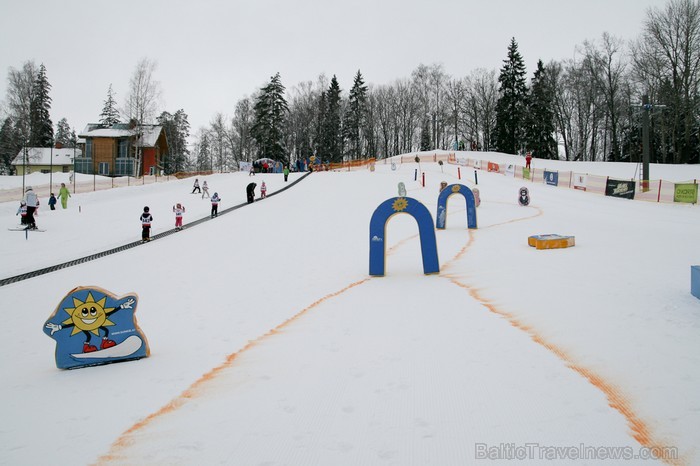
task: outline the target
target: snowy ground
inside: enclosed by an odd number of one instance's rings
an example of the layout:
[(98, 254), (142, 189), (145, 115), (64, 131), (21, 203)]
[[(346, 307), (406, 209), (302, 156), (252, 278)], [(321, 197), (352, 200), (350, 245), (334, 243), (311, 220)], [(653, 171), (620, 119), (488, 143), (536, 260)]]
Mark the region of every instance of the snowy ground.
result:
[[(441, 274), (423, 276), (417, 225), (409, 215), (394, 215), (387, 225), (387, 276), (369, 278), (369, 219), (379, 203), (396, 195), (399, 181), (435, 215), (439, 181), (474, 186), (472, 177), (458, 181), (456, 167), (424, 163), (426, 188), (413, 181), (415, 164), (339, 173), (316, 172), (287, 191), (183, 231), (121, 253), (0, 288), (5, 334), (0, 344), (3, 375), (0, 385), (0, 465), (60, 464), (405, 465), (526, 464), (665, 464), (640, 458), (603, 460), (603, 455), (645, 455), (645, 448), (669, 447), (679, 455), (666, 464), (700, 464), (700, 301), (689, 294), (690, 266), (700, 264), (700, 207), (616, 199), (479, 172), (478, 230), (467, 231), (465, 207), (455, 195), (448, 203), (447, 230), (437, 232)], [(66, 210), (41, 209), (38, 221), (44, 233), (0, 231), (0, 279), (139, 240), (141, 207), (152, 207), (155, 235), (174, 226), (173, 203), (186, 205), (185, 224), (209, 214), (209, 201), (191, 193), (192, 179), (75, 194)], [(151, 357), (137, 361), (68, 371), (54, 367), (54, 341), (43, 334), (42, 325), (69, 290), (92, 284), (121, 295), (138, 294), (138, 322), (150, 342)], [(245, 185), (254, 179), (243, 173), (205, 177), (223, 199), (220, 210), (245, 202)], [(574, 249), (539, 251), (527, 246), (527, 236), (546, 233), (576, 235)], [(698, 167), (676, 167), (663, 177), (680, 181), (697, 178)], [(17, 202), (3, 202), (0, 213), (8, 228), (16, 223)], [(256, 175), (255, 182), (266, 181), (269, 194), (285, 186), (281, 175)], [(518, 188), (525, 183), (533, 200), (528, 208), (517, 205)], [(14, 180), (0, 179), (0, 189), (13, 187)], [(607, 165), (593, 166), (601, 174)]]

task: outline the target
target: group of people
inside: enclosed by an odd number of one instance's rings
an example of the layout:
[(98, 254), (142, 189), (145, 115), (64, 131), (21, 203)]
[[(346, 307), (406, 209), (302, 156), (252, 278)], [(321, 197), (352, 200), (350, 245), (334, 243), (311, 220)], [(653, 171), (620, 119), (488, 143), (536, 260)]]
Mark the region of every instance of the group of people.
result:
[[(193, 184), (193, 190), (190, 194), (201, 193), (203, 200), (205, 196), (210, 198), (211, 206), (211, 218), (218, 218), (218, 208), (221, 198), (216, 191), (212, 196), (209, 196), (208, 187), (206, 180), (200, 185), (197, 177)], [(148, 206), (145, 206), (141, 215), (140, 219), (142, 227), (142, 242), (146, 242), (150, 241), (150, 234), (151, 224), (153, 217)], [(175, 229), (178, 231), (183, 229), (182, 223), (184, 214), (186, 210), (185, 206), (180, 203), (176, 203), (172, 209), (175, 215)], [(248, 184), (246, 188), (247, 203), (254, 203), (255, 191), (257, 184), (253, 182)], [(266, 198), (267, 187), (264, 180), (261, 185), (261, 198)], [(288, 170), (285, 174), (285, 181), (288, 174)]]
[[(38, 229), (36, 222), (35, 215), (38, 215), (38, 210), (41, 202), (31, 186), (27, 186), (16, 215), (20, 215), (21, 221), (21, 225), (25, 225), (25, 229), (32, 230)], [(63, 209), (67, 208), (68, 199), (71, 195), (65, 183), (61, 183), (61, 187), (59, 191), (59, 196)], [(50, 195), (48, 203), (50, 210), (55, 210), (57, 199), (53, 192)]]
[(192, 194), (199, 193), (202, 195), (202, 199), (206, 198), (204, 197), (210, 198), (207, 182), (208, 181), (204, 180), (201, 189), (200, 187), (198, 179), (196, 178), (194, 182), (192, 193)]

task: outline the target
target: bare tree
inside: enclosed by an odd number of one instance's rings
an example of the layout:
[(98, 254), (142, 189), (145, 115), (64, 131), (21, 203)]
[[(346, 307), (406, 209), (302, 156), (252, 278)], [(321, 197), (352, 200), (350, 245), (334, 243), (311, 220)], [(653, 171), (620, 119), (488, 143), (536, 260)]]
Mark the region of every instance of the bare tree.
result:
[(136, 68), (130, 80), (128, 93), (126, 97), (125, 108), (122, 114), (128, 116), (129, 120), (133, 120), (138, 124), (147, 124), (152, 121), (157, 113), (157, 109), (160, 102), (161, 92), (160, 82), (154, 80), (154, 73), (157, 66), (156, 62), (147, 58), (142, 58), (137, 64)]
[(459, 150), (460, 128), (460, 121), (462, 110), (460, 110), (466, 106), (467, 94), (467, 90), (465, 80), (459, 79), (450, 79), (446, 84), (446, 102), (448, 102), (451, 112), (451, 126), (445, 133), (452, 134), (451, 140), (454, 141), (455, 146), (455, 150)]
[(323, 91), (321, 84), (322, 80), (320, 78), (316, 83), (309, 81), (301, 82), (290, 90), (288, 122), (288, 137), (287, 146), (290, 151), (290, 161), (302, 159), (313, 155), (314, 141), (314, 130), (317, 126), (317, 111), (319, 107), (319, 102), (320, 96)]
[(8, 72), (7, 103), (7, 111), (15, 123), (15, 128), (21, 135), (23, 141), (27, 141), (30, 135), (30, 108), (33, 97), (34, 85), (39, 73), (39, 69), (33, 61), (26, 61), (20, 71), (10, 67)]
[(670, 124), (670, 143), (674, 163), (697, 162), (699, 149), (697, 130), (700, 105), (699, 87), (700, 83), (700, 3), (692, 0), (671, 0), (664, 9), (649, 9), (641, 38), (634, 44), (632, 57), (635, 73), (645, 87), (645, 91), (652, 99), (659, 100), (670, 107), (672, 116)]
[[(594, 81), (603, 100), (603, 111), (605, 122), (602, 127), (604, 131), (603, 138), (603, 155), (607, 161), (619, 161), (621, 156), (620, 137), (620, 121), (629, 105), (623, 98), (623, 92), (625, 87), (627, 62), (624, 60), (622, 40), (615, 38), (607, 33), (603, 33), (600, 49), (592, 42), (584, 41), (585, 53), (584, 63), (588, 68), (588, 73)], [(611, 141), (608, 149), (608, 137)]]
[(231, 141), (229, 136), (230, 132), (226, 124), (227, 119), (222, 113), (217, 113), (212, 120), (210, 124), (209, 136), (209, 141), (213, 160), (211, 169), (221, 172), (228, 171), (231, 167), (232, 158), (231, 156), (233, 151), (230, 143)]
[(480, 68), (475, 70), (465, 79), (466, 97), (463, 109), (464, 114), (465, 132), (467, 141), (477, 149), (490, 150), (491, 136), (496, 122), (496, 106), (499, 95), (498, 91), (499, 85), (496, 71)]

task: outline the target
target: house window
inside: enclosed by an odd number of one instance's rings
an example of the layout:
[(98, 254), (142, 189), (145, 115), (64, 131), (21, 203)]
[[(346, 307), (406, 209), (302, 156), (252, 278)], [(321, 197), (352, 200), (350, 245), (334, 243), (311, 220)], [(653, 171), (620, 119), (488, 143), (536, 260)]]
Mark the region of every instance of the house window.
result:
[(76, 173), (90, 174), (94, 173), (93, 172), (93, 166), (92, 159), (90, 158), (77, 157), (74, 162), (75, 168)]
[(93, 143), (92, 139), (87, 139), (86, 142), (86, 152), (85, 157), (90, 158), (92, 157), (93, 147)]
[(99, 167), (98, 174), (101, 175), (109, 175), (109, 163), (107, 162), (101, 162), (99, 163)]
[(134, 168), (135, 160), (132, 158), (117, 158), (115, 162), (115, 175), (120, 176), (134, 176)]
[(124, 139), (119, 141), (118, 146), (118, 157), (123, 158), (128, 157), (128, 140)]

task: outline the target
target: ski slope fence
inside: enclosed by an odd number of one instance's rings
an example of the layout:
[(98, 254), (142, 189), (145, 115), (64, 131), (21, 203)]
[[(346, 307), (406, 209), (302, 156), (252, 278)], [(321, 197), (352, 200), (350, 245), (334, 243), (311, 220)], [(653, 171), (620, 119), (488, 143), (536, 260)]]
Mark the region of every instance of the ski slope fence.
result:
[(402, 155), (399, 163), (415, 163), (417, 158), (419, 162), (441, 162), (459, 166), (498, 173), (528, 182), (546, 184), (556, 187), (574, 189), (591, 193), (659, 203), (672, 203), (676, 202), (698, 204), (699, 191), (697, 179), (680, 182), (675, 182), (664, 180), (650, 180), (622, 179), (585, 173), (579, 173), (572, 171), (561, 171), (538, 168), (527, 169), (521, 165), (497, 163), (479, 159), (457, 159), (454, 152), (424, 152), (414, 154)]

